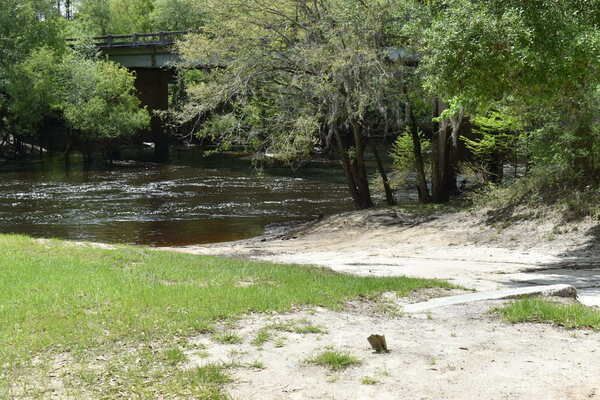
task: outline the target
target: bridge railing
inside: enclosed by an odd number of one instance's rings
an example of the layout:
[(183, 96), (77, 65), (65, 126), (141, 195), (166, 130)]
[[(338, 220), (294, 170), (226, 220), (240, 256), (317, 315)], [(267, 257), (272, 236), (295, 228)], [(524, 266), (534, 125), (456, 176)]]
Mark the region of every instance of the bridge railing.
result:
[[(140, 33), (121, 35), (110, 35), (94, 37), (92, 39), (95, 45), (100, 48), (136, 47), (153, 46), (166, 46), (174, 44), (178, 40), (182, 39), (187, 34), (192, 33), (196, 33), (199, 31), (172, 31), (168, 32)], [(76, 39), (67, 39), (67, 42), (72, 43), (78, 40)]]

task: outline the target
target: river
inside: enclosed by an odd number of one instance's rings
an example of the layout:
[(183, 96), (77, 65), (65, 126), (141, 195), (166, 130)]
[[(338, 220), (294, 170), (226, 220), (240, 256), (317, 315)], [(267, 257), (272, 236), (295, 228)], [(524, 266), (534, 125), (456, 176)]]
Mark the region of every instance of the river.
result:
[(352, 203), (347, 191), (342, 172), (337, 165), (325, 164), (293, 171), (287, 168), (272, 168), (258, 172), (247, 160), (234, 156), (201, 157), (194, 151), (178, 151), (172, 163), (162, 165), (146, 164), (133, 167), (84, 169), (81, 164), (75, 163), (68, 168), (59, 160), (47, 160), (31, 163), (5, 165), (0, 167), (0, 232), (24, 234), (37, 237), (157, 246), (176, 246), (238, 240), (262, 234), (266, 225), (307, 220), (319, 216), (352, 209)]

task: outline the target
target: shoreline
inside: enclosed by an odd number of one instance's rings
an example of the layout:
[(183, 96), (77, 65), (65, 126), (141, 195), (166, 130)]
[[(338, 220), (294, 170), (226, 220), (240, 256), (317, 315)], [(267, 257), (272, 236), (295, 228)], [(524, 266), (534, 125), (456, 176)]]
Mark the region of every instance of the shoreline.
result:
[(600, 266), (600, 245), (597, 222), (589, 220), (563, 225), (552, 219), (542, 220), (538, 219), (517, 221), (509, 225), (487, 222), (485, 212), (464, 211), (432, 213), (425, 215), (407, 211), (400, 206), (346, 212), (299, 224), (252, 238), (231, 242), (175, 247), (163, 247), (157, 249), (203, 255), (219, 256), (284, 263), (318, 265), (340, 272), (363, 276), (404, 276), (447, 280), (452, 283), (479, 291), (494, 290), (540, 284), (569, 284), (598, 296), (594, 305), (600, 305), (600, 285), (598, 281)]

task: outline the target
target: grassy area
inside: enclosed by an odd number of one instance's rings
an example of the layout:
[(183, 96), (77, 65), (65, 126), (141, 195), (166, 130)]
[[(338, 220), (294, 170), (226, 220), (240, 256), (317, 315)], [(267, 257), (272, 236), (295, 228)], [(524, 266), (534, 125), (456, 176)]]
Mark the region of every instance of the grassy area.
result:
[(600, 330), (600, 310), (578, 304), (570, 305), (565, 305), (553, 303), (539, 298), (525, 298), (498, 309), (505, 319), (513, 323), (524, 322), (538, 322), (551, 323), (569, 328), (590, 328), (596, 330)]
[[(107, 389), (133, 396), (161, 397), (166, 389), (170, 397), (219, 398), (211, 385), (208, 389), (199, 377), (172, 364), (185, 362), (183, 353), (164, 349), (186, 349), (188, 336), (214, 332), (213, 322), (253, 312), (285, 312), (299, 305), (314, 305), (336, 308), (348, 299), (360, 295), (373, 295), (385, 291), (395, 291), (400, 295), (407, 295), (416, 289), (427, 287), (452, 287), (447, 283), (430, 280), (403, 278), (375, 278), (353, 277), (318, 268), (244, 261), (156, 251), (145, 248), (123, 247), (113, 250), (54, 240), (40, 241), (20, 236), (0, 235), (0, 399), (10, 390), (13, 397), (37, 390), (44, 397), (42, 388), (58, 379), (66, 392), (72, 387), (77, 398), (83, 390), (90, 390), (93, 397), (111, 396)], [(63, 371), (66, 364), (71, 368), (66, 378), (47, 371)]]

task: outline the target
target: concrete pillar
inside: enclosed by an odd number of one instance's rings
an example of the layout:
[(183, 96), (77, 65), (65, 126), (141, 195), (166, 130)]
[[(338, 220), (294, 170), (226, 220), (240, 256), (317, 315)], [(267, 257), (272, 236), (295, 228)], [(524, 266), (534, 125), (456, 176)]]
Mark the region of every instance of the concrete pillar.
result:
[[(172, 78), (173, 72), (169, 70), (164, 70), (156, 68), (135, 68), (136, 77), (135, 86), (139, 97), (143, 105), (147, 106), (149, 111), (160, 110), (167, 110), (169, 101), (168, 84)], [(152, 115), (151, 125), (149, 133), (151, 140), (155, 143), (154, 157), (156, 162), (163, 162), (169, 160), (169, 152), (170, 138), (168, 133), (164, 130), (161, 120), (157, 116)]]

